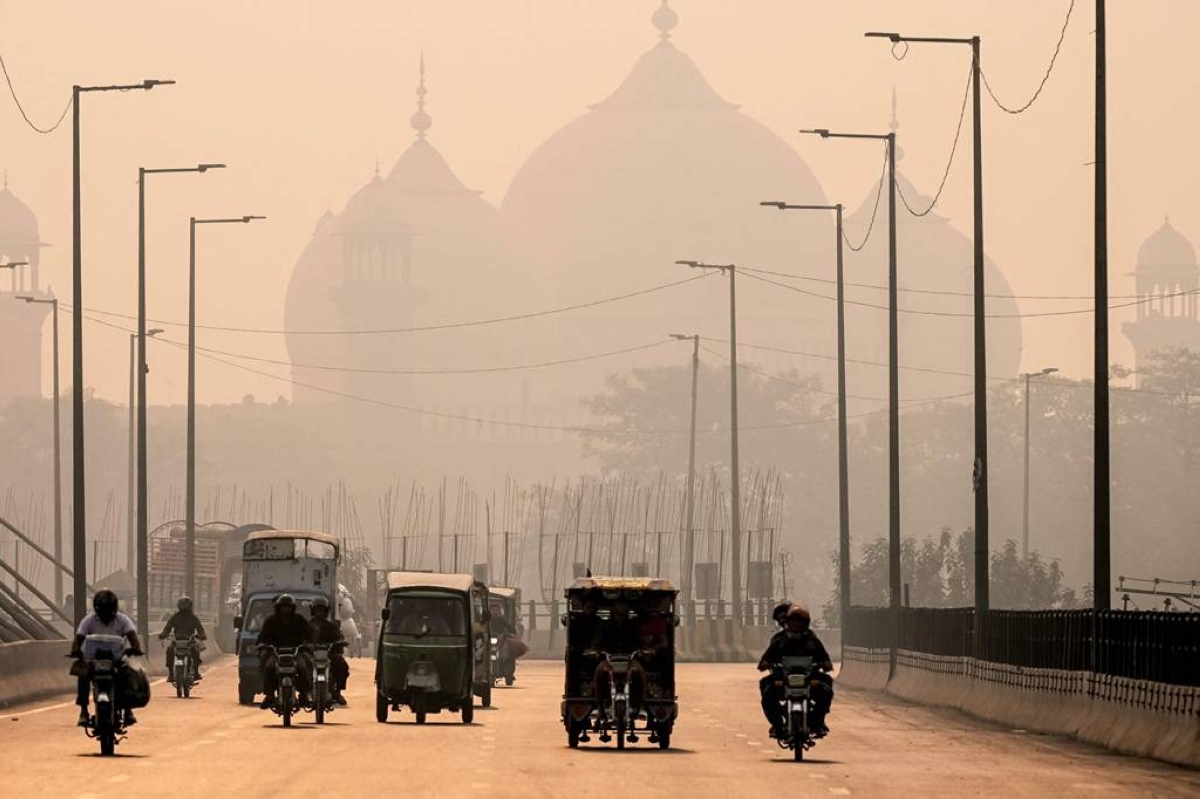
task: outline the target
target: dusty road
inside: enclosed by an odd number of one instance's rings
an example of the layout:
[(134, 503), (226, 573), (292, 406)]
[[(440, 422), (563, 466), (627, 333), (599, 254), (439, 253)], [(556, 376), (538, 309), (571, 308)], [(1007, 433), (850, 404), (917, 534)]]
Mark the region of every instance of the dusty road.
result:
[(325, 728), (315, 727), (306, 713), (300, 725), (285, 731), (274, 714), (236, 705), (233, 664), (228, 660), (214, 666), (192, 700), (170, 698), (161, 688), (113, 759), (99, 759), (96, 746), (74, 727), (75, 709), (61, 699), (8, 709), (0, 716), (0, 744), (5, 756), (5, 797), (245, 796), (379, 796), (398, 793), (418, 796), (557, 797), (572, 795), (721, 797), (805, 795), (922, 796), (1200, 796), (1200, 773), (1116, 755), (1094, 747), (985, 725), (956, 713), (919, 708), (876, 694), (841, 692), (830, 720), (834, 732), (799, 765), (769, 740), (757, 703), (756, 674), (750, 665), (702, 664), (680, 666), (681, 717), (671, 751), (662, 752), (643, 743), (624, 752), (596, 743), (570, 751), (557, 716), (561, 665), (551, 662), (524, 662), (513, 689), (497, 688), (493, 710), (478, 709), (471, 727), (444, 713), (418, 728), (410, 712), (395, 713), (387, 726), (374, 721), (370, 661), (353, 661), (349, 708), (334, 713)]

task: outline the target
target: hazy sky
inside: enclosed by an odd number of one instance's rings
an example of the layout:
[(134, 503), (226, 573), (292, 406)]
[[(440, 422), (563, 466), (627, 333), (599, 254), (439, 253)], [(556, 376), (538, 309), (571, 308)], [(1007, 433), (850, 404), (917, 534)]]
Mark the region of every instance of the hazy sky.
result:
[[(84, 100), (86, 306), (122, 312), (135, 310), (136, 168), (224, 160), (230, 169), (203, 176), (160, 176), (149, 186), (151, 316), (180, 320), (186, 312), (187, 216), (266, 214), (268, 222), (203, 230), (199, 251), (202, 322), (280, 327), (286, 280), (320, 213), (340, 205), (371, 176), (377, 156), (386, 171), (409, 142), (417, 58), (424, 49), (428, 66), (430, 138), (464, 181), (498, 204), (517, 168), (546, 137), (610, 92), (658, 38), (649, 21), (657, 0), (478, 0), (450, 3), (397, 0), (213, 0), (203, 3), (85, 3), (0, 1), (0, 48), (25, 107), (40, 124), (58, 118), (73, 83), (115, 83), (170, 77), (179, 85), (144, 93), (89, 95)], [(1070, 0), (862, 0), (855, 2), (674, 0), (681, 19), (672, 41), (692, 56), (715, 89), (792, 144), (818, 174), (830, 199), (857, 204), (877, 178), (878, 158), (852, 147), (804, 139), (793, 132), (809, 125), (884, 131), (893, 86), (899, 90), (904, 173), (929, 194), (940, 178), (958, 114), (968, 57), (966, 48), (914, 48), (898, 63), (884, 42), (861, 39), (864, 29), (895, 29), (915, 35), (983, 36), (983, 64), (994, 89), (1011, 105), (1025, 101), (1047, 64)], [(1088, 293), (1091, 289), (1093, 3), (1080, 0), (1045, 94), (1027, 114), (1011, 118), (988, 103), (984, 117), (988, 253), (1006, 271), (1016, 293)], [(1136, 248), (1169, 214), (1182, 233), (1200, 242), (1200, 201), (1193, 135), (1200, 118), (1200, 80), (1187, 64), (1200, 26), (1200, 4), (1191, 0), (1121, 0), (1109, 4), (1111, 291), (1127, 295)], [(0, 161), (13, 191), (37, 212), (44, 241), (43, 276), (65, 300), (70, 296), (70, 122), (48, 137), (30, 131), (7, 96), (0, 94)], [(1092, 353), (1090, 315), (1026, 323), (1025, 368), (1056, 365), (1070, 376), (1088, 375)], [(102, 396), (123, 401), (127, 391), (128, 336), (89, 326), (87, 381)], [(250, 392), (265, 400), (289, 393), (286, 385), (202, 363), (200, 401), (233, 401)], [(152, 402), (182, 402), (185, 376), (180, 352), (153, 348)], [(970, 150), (966, 139), (939, 210), (970, 233)], [(208, 333), (202, 344), (286, 359), (282, 337), (224, 338)], [(1118, 326), (1132, 309), (1113, 313), (1113, 358), (1128, 364), (1133, 356)], [(1024, 303), (1024, 311), (1078, 307), (1087, 303)]]

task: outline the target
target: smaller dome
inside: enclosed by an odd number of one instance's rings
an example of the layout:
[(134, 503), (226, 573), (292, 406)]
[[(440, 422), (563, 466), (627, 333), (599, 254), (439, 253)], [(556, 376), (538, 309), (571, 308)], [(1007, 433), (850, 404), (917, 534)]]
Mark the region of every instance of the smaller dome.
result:
[(1186, 267), (1196, 267), (1196, 250), (1191, 242), (1174, 228), (1167, 216), (1162, 226), (1149, 237), (1139, 248), (1137, 258), (1137, 268)]
[(0, 192), (0, 241), (11, 242), (29, 242), (36, 243), (40, 240), (37, 220), (32, 210), (11, 192), (6, 181)]
[(341, 233), (388, 233), (401, 232), (407, 229), (402, 203), (396, 191), (376, 173), (372, 180), (353, 195), (338, 218), (340, 222), (339, 229)]

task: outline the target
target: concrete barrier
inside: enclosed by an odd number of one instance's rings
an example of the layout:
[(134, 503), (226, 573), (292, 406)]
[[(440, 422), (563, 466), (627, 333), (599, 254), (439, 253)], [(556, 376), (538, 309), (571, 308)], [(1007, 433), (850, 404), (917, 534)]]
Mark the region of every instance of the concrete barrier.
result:
[(959, 657), (943, 657), (900, 650), (894, 676), (888, 681), (888, 651), (848, 647), (837, 681), (849, 687), (885, 691), (916, 703), (958, 709), (975, 717), (1021, 729), (1068, 736), (1127, 754), (1153, 758), (1195, 768), (1200, 766), (1200, 688), (1143, 681), (1085, 672), (1026, 668)]

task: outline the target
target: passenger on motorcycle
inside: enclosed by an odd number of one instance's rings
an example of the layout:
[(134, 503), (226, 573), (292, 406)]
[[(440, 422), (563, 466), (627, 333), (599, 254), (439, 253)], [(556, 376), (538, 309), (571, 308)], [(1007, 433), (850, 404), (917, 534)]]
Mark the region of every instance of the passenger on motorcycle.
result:
[[(298, 613), (294, 599), (289, 594), (281, 594), (276, 598), (273, 611), (264, 621), (258, 637), (259, 647), (298, 648), (311, 640), (312, 632), (309, 622)], [(262, 648), (259, 653), (265, 697), (260, 706), (266, 710), (275, 704), (278, 681), (276, 652), (269, 648)], [(311, 670), (311, 660), (304, 652), (297, 652), (297, 683), (301, 704), (307, 702), (308, 683)]]
[[(82, 620), (77, 630), (71, 647), (70, 656), (79, 659), (80, 666), (71, 670), (78, 676), (77, 691), (77, 704), (80, 708), (79, 725), (84, 726), (89, 724), (89, 666), (82, 661), (82, 646), (88, 635), (112, 635), (126, 638), (129, 644), (129, 652), (136, 653), (141, 651), (135, 624), (126, 614), (119, 612), (119, 602), (115, 592), (102, 588), (93, 598), (93, 612)], [(127, 663), (123, 661), (117, 665), (121, 673), (115, 683), (117, 706), (121, 705)], [(138, 723), (131, 709), (124, 708), (124, 727)]]
[[(177, 612), (170, 617), (165, 623), (162, 631), (159, 635), (160, 640), (167, 638), (172, 633), (177, 640), (188, 640), (193, 634), (201, 641), (208, 639), (202, 623), (194, 612), (192, 599), (187, 596), (181, 596), (177, 602)], [(202, 678), (200, 673), (201, 657), (198, 647), (193, 653), (193, 677), (197, 682)], [(175, 649), (174, 644), (167, 647), (166, 660), (167, 673), (171, 674), (174, 661)]]
[[(786, 656), (797, 657), (812, 657), (815, 667), (828, 671), (832, 669), (831, 659), (822, 642), (811, 630), (811, 615), (804, 605), (792, 605), (786, 613), (784, 629), (773, 636), (758, 665), (759, 671), (769, 671)], [(810, 691), (814, 709), (813, 728), (818, 734), (828, 733), (825, 718), (830, 708), (833, 696), (832, 679), (826, 674), (814, 672), (812, 676), (815, 682)], [(778, 737), (785, 726), (785, 720), (781, 716), (781, 708), (784, 698), (782, 690), (775, 685), (775, 680), (769, 675), (760, 682), (763, 712), (771, 726), (770, 737)]]
[[(600, 621), (590, 649), (597, 657), (601, 653), (629, 655), (639, 650), (641, 642), (640, 629), (630, 617), (629, 604), (623, 600), (617, 600), (611, 609), (609, 618)], [(610, 695), (612, 683), (612, 667), (608, 661), (601, 659), (596, 668), (594, 682), (596, 700), (601, 708), (606, 706)], [(640, 708), (643, 704), (645, 681), (645, 668), (634, 658), (630, 661), (628, 676), (631, 703), (633, 708)]]
[(334, 683), (333, 700), (344, 707), (347, 703), (342, 693), (346, 689), (349, 673), (349, 666), (344, 656), (344, 647), (346, 643), (339, 624), (328, 619), (329, 603), (324, 597), (318, 597), (310, 604), (311, 622), (311, 635), (309, 639), (310, 643), (335, 645), (329, 651), (330, 667)]

